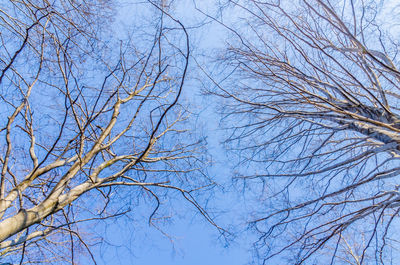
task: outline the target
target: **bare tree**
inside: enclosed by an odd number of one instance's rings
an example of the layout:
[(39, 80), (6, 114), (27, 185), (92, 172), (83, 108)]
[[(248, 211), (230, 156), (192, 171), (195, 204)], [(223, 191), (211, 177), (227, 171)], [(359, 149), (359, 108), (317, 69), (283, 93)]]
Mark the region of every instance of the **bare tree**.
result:
[(38, 263), (48, 261), (75, 264), (79, 258), (76, 252), (82, 250), (94, 258), (79, 225), (91, 220), (101, 220), (127, 214), (134, 206), (133, 200), (148, 200), (154, 212), (148, 217), (151, 224), (158, 216), (158, 208), (165, 198), (177, 194), (195, 206), (208, 220), (213, 222), (192, 196), (197, 190), (213, 183), (197, 171), (201, 169), (202, 145), (191, 138), (184, 127), (188, 115), (178, 101), (182, 92), (189, 59), (189, 44), (187, 32), (183, 25), (155, 4), (147, 1), (145, 9), (153, 19), (143, 21), (128, 35), (108, 29), (120, 26), (114, 17), (118, 12), (118, 1), (72, 1), (66, 0), (46, 1), (3, 1), (0, 10), (0, 128), (1, 145), (0, 216), (0, 262)]
[(219, 20), (231, 33), (226, 52), (220, 61), (229, 76), (222, 82), (214, 81), (218, 88), (211, 92), (224, 98), (224, 121), (231, 134), (226, 142), (228, 149), (239, 157), (242, 166), (237, 168), (237, 179), (242, 179), (255, 195), (255, 206), (249, 222), (260, 237), (255, 244), (258, 257), (264, 263), (283, 264), (282, 260), (289, 259), (288, 264), (370, 264), (390, 263), (392, 258), (398, 257), (399, 242), (396, 238), (398, 231), (400, 204), (399, 182), (400, 128), (399, 100), (400, 96), (400, 72), (398, 67), (399, 42), (389, 34), (387, 25), (382, 25), (382, 13), (395, 8), (382, 1), (332, 0), (263, 1), (230, 1), (225, 10), (239, 15), (235, 19), (230, 16), (231, 26), (224, 20)]

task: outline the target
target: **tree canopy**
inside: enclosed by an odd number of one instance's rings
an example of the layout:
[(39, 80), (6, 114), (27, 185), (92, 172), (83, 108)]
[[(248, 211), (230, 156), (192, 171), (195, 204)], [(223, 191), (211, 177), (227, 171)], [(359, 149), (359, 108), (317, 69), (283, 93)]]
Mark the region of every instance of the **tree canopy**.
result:
[[(253, 238), (254, 264), (384, 264), (400, 258), (398, 232), (400, 205), (399, 181), (400, 133), (400, 77), (396, 21), (387, 16), (395, 11), (396, 3), (388, 1), (358, 0), (291, 0), (161, 1), (10, 0), (1, 4), (0, 11), (0, 264), (79, 264), (85, 255), (96, 265), (92, 245), (104, 240), (93, 235), (90, 225), (111, 222), (117, 218), (136, 218), (139, 205), (147, 209), (145, 221), (165, 234), (159, 225), (173, 214), (185, 210), (175, 209), (173, 201), (178, 200), (187, 204), (222, 236), (245, 230), (244, 237)], [(198, 103), (201, 96), (207, 104), (216, 104), (218, 113), (207, 113), (221, 119), (222, 132), (207, 132), (212, 137), (224, 136), (224, 151), (219, 156), (228, 158), (232, 182), (222, 183), (219, 170), (207, 171), (214, 166), (207, 151), (208, 146), (197, 120), (207, 124), (208, 118), (201, 115), (193, 118), (189, 100)], [(246, 205), (237, 205), (242, 211), (229, 223), (237, 229), (230, 230), (216, 222), (233, 209), (216, 209), (213, 200), (232, 200), (232, 187), (237, 196), (243, 196)], [(189, 15), (185, 8), (190, 3), (194, 8)], [(204, 50), (198, 42), (209, 42)], [(219, 40), (224, 43), (210, 44)]]

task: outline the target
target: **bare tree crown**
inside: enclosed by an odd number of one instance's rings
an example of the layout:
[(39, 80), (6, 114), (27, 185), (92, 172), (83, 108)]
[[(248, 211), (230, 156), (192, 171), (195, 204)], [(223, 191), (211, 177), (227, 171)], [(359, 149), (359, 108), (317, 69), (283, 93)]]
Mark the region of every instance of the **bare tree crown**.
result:
[(398, 106), (400, 73), (398, 67), (398, 42), (378, 24), (377, 18), (383, 7), (374, 1), (308, 1), (230, 1), (236, 13), (241, 13), (241, 20), (234, 26), (227, 26), (232, 36), (221, 62), (229, 70), (229, 78), (212, 92), (224, 98), (226, 105), (223, 110), (225, 123), (232, 133), (226, 143), (231, 152), (238, 154), (242, 164), (247, 165), (245, 174), (239, 170), (236, 177), (262, 186), (258, 201), (260, 205), (250, 222), (260, 236), (255, 246), (262, 261), (291, 256), (290, 264), (300, 264), (317, 260), (325, 264), (336, 262), (363, 264), (371, 259), (383, 263), (397, 245), (393, 236), (400, 208), (398, 187), (400, 140), (400, 115)]
[[(91, 250), (79, 228), (81, 223), (129, 214), (136, 198), (150, 198), (152, 209), (150, 224), (156, 219), (160, 203), (172, 192), (193, 204), (203, 215), (209, 218), (192, 196), (193, 192), (211, 183), (196, 172), (201, 168), (202, 145), (190, 138), (185, 124), (188, 114), (178, 101), (182, 91), (189, 61), (189, 41), (185, 26), (150, 1), (145, 6), (154, 13), (154, 20), (140, 24), (141, 28), (127, 36), (121, 31), (111, 31), (107, 25), (111, 25), (118, 10), (113, 7), (118, 1), (5, 1), (0, 10), (0, 112), (1, 162), (0, 196), (0, 260), (24, 263), (24, 259), (34, 262), (56, 261), (76, 264), (78, 256), (75, 252), (81, 250), (94, 259)], [(111, 206), (116, 198), (122, 202), (117, 208)], [(50, 250), (62, 245), (58, 252)]]

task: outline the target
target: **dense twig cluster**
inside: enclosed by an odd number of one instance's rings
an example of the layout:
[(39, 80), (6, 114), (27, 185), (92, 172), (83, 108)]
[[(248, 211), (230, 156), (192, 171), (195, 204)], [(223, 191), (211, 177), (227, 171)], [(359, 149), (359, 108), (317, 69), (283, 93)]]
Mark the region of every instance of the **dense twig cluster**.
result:
[[(189, 45), (187, 32), (183, 25), (150, 1), (147, 6), (154, 9), (154, 19), (148, 26), (148, 33), (125, 38), (123, 32), (112, 32), (104, 26), (108, 23), (112, 23), (116, 10), (109, 7), (118, 3), (103, 1), (26, 1), (3, 2), (0, 12), (0, 69), (0, 136), (2, 140), (0, 160), (2, 170), (0, 182), (0, 262), (10, 257), (10, 261), (23, 263), (25, 257), (31, 262), (56, 260), (74, 264), (74, 250), (83, 249), (91, 255), (90, 248), (79, 228), (80, 223), (119, 216), (130, 212), (130, 201), (136, 196), (151, 197), (154, 211), (150, 218), (151, 223), (161, 202), (159, 198), (171, 190), (194, 205), (211, 223), (212, 221), (192, 196), (193, 191), (210, 184), (209, 179), (197, 178), (202, 146), (188, 137), (183, 123), (188, 116), (178, 103), (183, 87), (189, 60)], [(115, 196), (127, 196), (118, 210), (108, 206)]]
[[(290, 261), (299, 264), (311, 258), (326, 259), (323, 263), (344, 261), (353, 264), (360, 264), (371, 258), (383, 263), (396, 241), (392, 236), (400, 209), (400, 200), (398, 187), (400, 144), (400, 115), (398, 105), (400, 94), (400, 72), (397, 65), (398, 44), (376, 23), (380, 10), (373, 2), (359, 1), (311, 1), (231, 1), (235, 12), (241, 14), (242, 20), (236, 26), (227, 26), (233, 36), (228, 45), (228, 52), (220, 59), (224, 66), (229, 66), (232, 83), (218, 84), (219, 88), (212, 92), (225, 98), (225, 124), (233, 132), (227, 141), (228, 148), (241, 156), (241, 162), (256, 173), (252, 174), (239, 173), (237, 177), (249, 182), (263, 183), (262, 195), (264, 211), (260, 206), (250, 223), (261, 234), (256, 246), (261, 259), (268, 260), (276, 256), (295, 257)], [(357, 251), (349, 251), (347, 242), (354, 228), (365, 240), (356, 240)]]

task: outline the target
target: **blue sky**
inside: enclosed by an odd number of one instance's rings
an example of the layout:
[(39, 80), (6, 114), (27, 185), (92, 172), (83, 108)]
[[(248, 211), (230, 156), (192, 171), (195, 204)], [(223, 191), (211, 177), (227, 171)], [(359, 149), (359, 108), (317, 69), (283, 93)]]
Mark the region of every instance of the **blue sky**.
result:
[[(106, 230), (102, 230), (98, 233), (106, 233), (106, 240), (115, 247), (104, 244), (94, 250), (98, 264), (121, 265), (133, 264), (138, 265), (156, 264), (171, 265), (185, 265), (222, 264), (241, 265), (246, 264), (251, 260), (250, 241), (243, 238), (229, 242), (229, 247), (224, 241), (219, 239), (220, 234), (217, 229), (205, 221), (202, 216), (196, 216), (195, 208), (184, 201), (174, 203), (174, 210), (178, 212), (181, 210), (186, 213), (179, 216), (175, 216), (170, 224), (162, 227), (163, 231), (171, 235), (170, 239), (154, 228), (147, 225), (146, 214), (142, 213), (142, 219), (138, 218), (137, 222), (131, 224), (120, 222), (108, 226)], [(210, 104), (210, 99), (201, 97), (201, 84), (195, 80), (193, 72), (189, 72), (189, 78), (184, 89), (184, 100), (194, 108), (190, 110), (196, 113), (193, 117), (197, 128), (202, 130), (207, 139), (209, 150), (215, 162), (209, 172), (219, 184), (230, 183), (229, 169), (224, 166), (226, 158), (223, 150), (219, 143), (222, 139), (218, 129), (219, 118), (215, 113), (215, 105)], [(222, 28), (214, 24), (207, 24), (199, 28), (195, 27), (204, 22), (204, 17), (195, 10), (192, 0), (185, 0), (178, 3), (175, 10), (181, 20), (188, 29), (192, 44), (200, 51), (205, 49), (209, 50), (222, 47), (224, 36)], [(225, 216), (221, 219), (217, 219), (218, 224), (225, 228), (234, 223), (244, 228), (245, 224), (234, 214), (241, 210), (236, 206), (243, 205), (236, 202), (241, 199), (233, 192), (219, 193), (218, 198), (212, 198), (215, 207), (219, 209), (231, 209), (230, 214)], [(140, 10), (144, 6), (128, 4), (121, 12), (118, 19), (126, 25), (130, 23), (137, 23), (139, 18), (146, 11)], [(203, 7), (211, 8), (213, 1), (200, 1)], [(196, 69), (196, 63), (192, 58), (191, 63), (191, 69)], [(203, 60), (195, 54), (196, 59)]]

